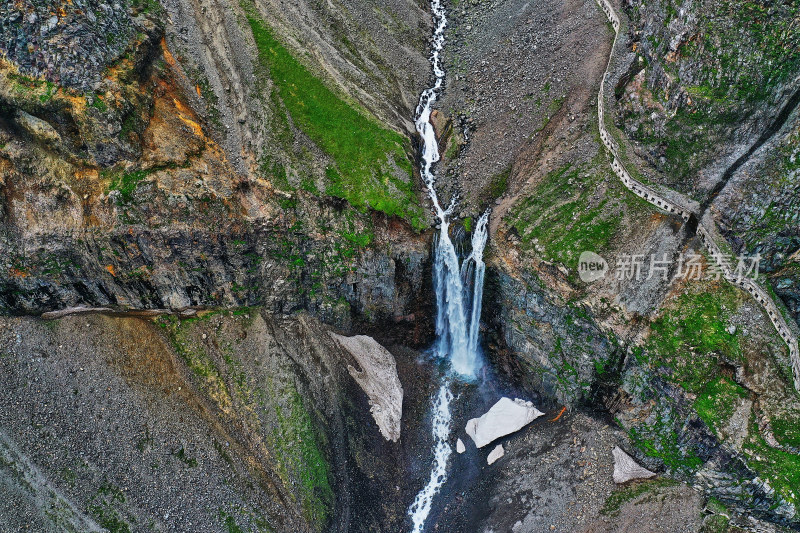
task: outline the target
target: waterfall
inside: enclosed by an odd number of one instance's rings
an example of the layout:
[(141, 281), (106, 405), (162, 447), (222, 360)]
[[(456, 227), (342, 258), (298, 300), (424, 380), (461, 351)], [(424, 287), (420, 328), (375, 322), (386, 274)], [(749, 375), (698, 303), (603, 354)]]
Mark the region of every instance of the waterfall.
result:
[[(437, 339), (434, 346), (435, 357), (449, 361), (451, 370), (458, 376), (465, 379), (473, 379), (480, 365), (479, 348), (479, 329), (485, 268), (483, 253), (488, 237), (488, 209), (476, 222), (472, 237), (470, 254), (459, 265), (459, 255), (449, 233), (452, 214), (458, 198), (453, 198), (447, 207), (442, 207), (435, 188), (434, 165), (440, 158), (435, 131), (430, 121), (431, 113), (444, 82), (445, 73), (441, 66), (440, 54), (444, 44), (444, 34), (447, 24), (446, 14), (441, 0), (431, 0), (431, 8), (435, 26), (432, 43), (431, 61), (435, 82), (433, 86), (423, 91), (416, 112), (416, 127), (422, 139), (422, 173), (438, 224), (439, 231), (434, 240), (433, 282), (437, 305), (435, 329)], [(447, 479), (447, 463), (452, 451), (449, 441), (451, 420), (450, 404), (453, 398), (449, 383), (446, 378), (440, 387), (433, 408), (434, 459), (429, 481), (417, 495), (409, 510), (413, 525), (413, 533), (421, 533), (431, 508), (433, 499)]]
[[(482, 300), (485, 271), (485, 264), (483, 260), (483, 253), (488, 237), (488, 224), (489, 212), (487, 211), (478, 219), (472, 238), (472, 250), (461, 269), (466, 271), (468, 280), (470, 271), (469, 266), (474, 266), (473, 289), (470, 305), (471, 309), (467, 341), (467, 354), (470, 358), (466, 363), (471, 369), (476, 369), (479, 348), (478, 343), (480, 319), (482, 308)], [(462, 279), (466, 278), (462, 273)], [(466, 270), (463, 266), (467, 265)]]
[[(451, 216), (457, 201), (455, 196), (446, 208), (442, 207), (435, 188), (435, 177), (433, 166), (440, 158), (435, 131), (430, 121), (431, 113), (444, 81), (445, 73), (441, 67), (440, 56), (444, 43), (444, 32), (447, 25), (446, 15), (441, 0), (431, 0), (435, 28), (432, 46), (431, 61), (435, 79), (434, 85), (422, 92), (417, 110), (416, 127), (422, 138), (422, 173), (439, 227), (435, 242), (433, 279), (437, 305), (436, 324), (436, 356), (449, 359), (453, 371), (466, 378), (474, 378), (477, 368), (478, 332), (485, 266), (482, 257), (487, 238), (488, 211), (479, 218), (474, 229), (470, 254), (460, 266), (457, 251), (450, 235)], [(471, 283), (473, 288), (472, 295), (464, 291)], [(474, 272), (474, 281), (468, 275)]]

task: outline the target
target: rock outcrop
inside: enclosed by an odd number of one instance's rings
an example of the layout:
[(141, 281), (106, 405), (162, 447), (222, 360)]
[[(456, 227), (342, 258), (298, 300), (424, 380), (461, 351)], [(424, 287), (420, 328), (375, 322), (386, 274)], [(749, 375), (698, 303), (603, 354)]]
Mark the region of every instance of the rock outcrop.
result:
[[(108, 307), (117, 311), (262, 305), (281, 313), (304, 309), (345, 329), (355, 320), (378, 322), (420, 313), (405, 297), (416, 299), (427, 255), (427, 240), (418, 232), (426, 226), (413, 178), (409, 96), (417, 94), (426, 76), (424, 11), (412, 3), (385, 5), (409, 31), (388, 30), (357, 0), (347, 7), (295, 4), (291, 10), (259, 3), (264, 12), (248, 12), (254, 26), (238, 24), (247, 18), (239, 2), (223, 2), (203, 7), (202, 16), (192, 2), (136, 1), (122, 4), (83, 0), (67, 6), (57, 2), (22, 2), (0, 8), (0, 150), (2, 253), (8, 259), (0, 269), (0, 310), (16, 314), (37, 314), (73, 307)], [(286, 109), (268, 96), (280, 94), (268, 70), (258, 66), (265, 42), (255, 42), (254, 32), (285, 44), (286, 61), (294, 62), (298, 51), (283, 36), (283, 23), (313, 36), (306, 45), (322, 49), (311, 64), (304, 64), (307, 85), (331, 92), (326, 102), (371, 130), (366, 139), (386, 138), (377, 149), (388, 173), (399, 177), (387, 187), (382, 181), (365, 197), (365, 184), (332, 184), (343, 177), (329, 168), (336, 148), (308, 135), (319, 123), (290, 128)], [(334, 47), (318, 32), (317, 23), (343, 37)], [(350, 176), (371, 180), (375, 170), (365, 166)], [(353, 41), (370, 59), (353, 58)], [(380, 69), (381, 57), (394, 66)], [(341, 92), (353, 95), (346, 101), (336, 96)], [(378, 37), (363, 37), (366, 27)]]
[(348, 364), (347, 368), (349, 373), (367, 395), (369, 399), (370, 411), (384, 438), (396, 442), (400, 439), (403, 400), (403, 390), (397, 372), (394, 356), (387, 350), (371, 337), (363, 335), (347, 337), (332, 333), (332, 337), (355, 358), (360, 368), (359, 370)]
[[(790, 325), (769, 292), (763, 288), (754, 280), (740, 272), (737, 274), (731, 264), (732, 257), (722, 252), (718, 243), (718, 232), (713, 216), (706, 212), (707, 207), (727, 182), (720, 183), (720, 188), (701, 207), (674, 191), (657, 191), (631, 177), (624, 165), (618, 158), (619, 150), (606, 127), (605, 104), (605, 85), (614, 57), (612, 48), (607, 70), (600, 85), (598, 96), (598, 123), (601, 140), (612, 156), (611, 166), (615, 173), (629, 190), (659, 208), (673, 215), (679, 215), (686, 223), (693, 217), (696, 222), (696, 232), (702, 243), (708, 248), (709, 254), (726, 279), (746, 291), (763, 306), (773, 325), (788, 347), (794, 378), (795, 387), (800, 393), (800, 350), (796, 334), (797, 330), (796, 324)], [(597, 0), (598, 4), (605, 12), (615, 31), (615, 46), (619, 36), (621, 21), (608, 0)], [(664, 195), (669, 194), (678, 200), (670, 201)], [(731, 173), (738, 167), (738, 160), (737, 165), (732, 167)]]
[[(13, 487), (0, 503), (0, 530), (48, 529), (48, 521), (149, 523), (166, 531), (188, 524), (249, 530), (259, 527), (302, 531), (401, 530), (409, 491), (399, 454), (416, 454), (413, 427), (399, 439), (406, 346), (426, 345), (431, 336), (430, 214), (415, 165), (414, 105), (429, 80), (430, 15), (425, 3), (412, 0), (214, 0), (72, 0), (18, 0), (0, 8), (0, 313), (49, 317), (0, 320), (0, 463), (15, 462), (16, 474), (0, 467), (0, 485)], [(800, 365), (791, 318), (800, 319), (800, 129), (797, 118), (800, 51), (792, 2), (599, 0), (597, 10), (583, 2), (450, 2), (443, 60), (448, 84), (432, 116), (440, 145), (441, 199), (459, 196), (452, 224), (454, 239), (473, 226), (469, 216), (493, 205), (482, 333), (493, 369), (538, 402), (573, 406), (564, 416), (523, 434), (503, 462), (516, 468), (490, 468), (466, 502), (515, 500), (558, 476), (542, 498), (562, 502), (579, 494), (597, 513), (612, 484), (611, 465), (594, 455), (619, 443), (636, 458), (619, 456), (617, 479), (658, 470), (704, 490), (667, 501), (688, 501), (679, 524), (698, 521), (703, 498), (713, 496), (735, 513), (798, 527), (798, 394), (789, 384), (793, 369), (800, 384)], [(730, 283), (730, 269), (719, 280), (690, 283), (616, 278), (622, 254), (649, 258), (699, 253), (703, 240), (712, 253), (762, 253), (764, 271), (791, 314), (786, 316), (768, 287)], [(565, 507), (497, 505), (483, 530), (585, 530), (581, 512), (562, 528)], [(467, 428), (493, 461), (504, 449), (494, 441), (541, 415), (533, 406), (505, 398)], [(608, 275), (587, 285), (575, 276), (575, 261), (584, 250), (608, 260)], [(586, 404), (606, 410), (615, 436), (594, 440), (604, 422), (563, 430)], [(423, 379), (406, 382), (406, 418), (421, 426), (407, 400), (429, 397)], [(330, 337), (325, 322), (344, 335), (368, 333), (399, 355), (397, 362), (371, 337)], [(61, 516), (46, 514), (64, 496)], [(74, 426), (94, 438), (74, 439)]]
[(531, 402), (518, 399), (512, 400), (504, 396), (491, 407), (489, 411), (480, 417), (471, 419), (466, 423), (466, 432), (475, 442), (476, 447), (480, 448), (489, 444), (499, 438), (514, 433), (544, 414), (536, 409)]
[[(352, 356), (328, 335), (328, 328), (305, 313), (277, 319), (269, 310), (251, 308), (230, 312), (209, 312), (185, 321), (169, 315), (148, 319), (83, 313), (47, 321), (35, 318), (0, 318), (0, 484), (6, 497), (0, 498), (0, 531), (61, 531), (73, 523), (76, 531), (108, 530), (112, 519), (117, 531), (135, 531), (141, 524), (153, 523), (161, 531), (203, 531), (236, 530), (249, 531), (346, 532), (363, 527), (400, 531), (404, 505), (398, 486), (405, 487), (400, 462), (374, 426), (361, 392), (346, 368)], [(35, 392), (25, 385), (36, 380)]]
[[(44, 78), (51, 82), (66, 86), (90, 90), (96, 88), (101, 82), (103, 70), (125, 52), (128, 40), (134, 33), (149, 23), (145, 17), (137, 17), (142, 9), (129, 10), (127, 2), (111, 2), (100, 0), (76, 0), (72, 2), (60, 2), (55, 10), (51, 2), (33, 2), (29, 1), (6, 3), (0, 10), (0, 53), (19, 65), (21, 73), (36, 78)], [(147, 5), (155, 10), (161, 10), (156, 2), (135, 2), (141, 6)]]

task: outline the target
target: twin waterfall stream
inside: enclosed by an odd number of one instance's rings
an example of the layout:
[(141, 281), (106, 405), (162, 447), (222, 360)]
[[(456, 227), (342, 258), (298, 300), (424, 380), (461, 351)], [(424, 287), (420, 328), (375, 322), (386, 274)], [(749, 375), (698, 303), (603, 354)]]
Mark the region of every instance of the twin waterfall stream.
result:
[(435, 28), (432, 44), (431, 62), (435, 78), (435, 84), (422, 93), (417, 109), (416, 127), (423, 140), (421, 173), (426, 185), (440, 229), (434, 243), (434, 255), (433, 283), (436, 296), (436, 342), (433, 348), (436, 358), (449, 361), (452, 376), (444, 377), (433, 406), (433, 419), (434, 457), (429, 481), (417, 495), (409, 510), (415, 533), (421, 533), (432, 507), (433, 499), (447, 479), (447, 465), (452, 449), (449, 443), (451, 420), (450, 404), (453, 398), (450, 386), (450, 379), (474, 379), (480, 367), (479, 346), (479, 329), (485, 268), (483, 252), (488, 236), (487, 224), (489, 216), (488, 210), (477, 221), (472, 234), (471, 253), (459, 263), (459, 256), (449, 233), (451, 218), (458, 199), (454, 197), (447, 207), (443, 208), (436, 192), (433, 166), (440, 158), (437, 139), (430, 118), (433, 106), (442, 88), (445, 76), (440, 57), (445, 38), (446, 14), (441, 0), (430, 0)]

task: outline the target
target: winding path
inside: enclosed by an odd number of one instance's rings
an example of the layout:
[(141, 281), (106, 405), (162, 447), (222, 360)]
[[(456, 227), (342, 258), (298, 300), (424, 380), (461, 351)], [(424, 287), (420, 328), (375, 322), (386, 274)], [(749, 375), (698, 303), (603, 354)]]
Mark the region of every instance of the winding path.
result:
[(612, 156), (611, 167), (622, 182), (630, 191), (663, 210), (680, 216), (687, 222), (694, 216), (698, 221), (697, 234), (708, 249), (712, 260), (717, 264), (726, 280), (746, 291), (762, 305), (777, 331), (788, 347), (792, 369), (795, 389), (800, 393), (800, 354), (797, 337), (769, 293), (749, 277), (737, 275), (726, 260), (717, 242), (721, 237), (718, 232), (714, 221), (709, 213), (696, 212), (689, 206), (662, 197), (652, 188), (631, 177), (618, 157), (618, 149), (606, 128), (605, 121), (605, 87), (621, 28), (621, 21), (608, 0), (595, 0), (604, 12), (614, 29), (615, 35), (608, 61), (598, 92), (598, 123), (601, 140)]

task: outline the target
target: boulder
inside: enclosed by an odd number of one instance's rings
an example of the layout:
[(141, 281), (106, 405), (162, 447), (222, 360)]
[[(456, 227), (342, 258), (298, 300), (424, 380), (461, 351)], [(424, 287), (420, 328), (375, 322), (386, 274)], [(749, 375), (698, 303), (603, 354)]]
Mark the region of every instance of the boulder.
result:
[(642, 467), (631, 457), (621, 449), (619, 447), (615, 447), (612, 452), (614, 457), (614, 466), (613, 479), (616, 484), (621, 484), (634, 479), (646, 479), (655, 476), (656, 474)]
[(30, 135), (46, 144), (52, 145), (56, 145), (61, 142), (61, 137), (52, 125), (46, 121), (25, 112), (21, 110), (17, 110), (16, 117), (17, 124), (27, 131)]
[(544, 414), (534, 407), (532, 403), (518, 399), (513, 400), (504, 397), (491, 407), (489, 411), (480, 417), (469, 420), (466, 426), (466, 432), (473, 440), (478, 448), (482, 447), (501, 437), (515, 432)]
[(500, 458), (504, 456), (504, 449), (502, 445), (497, 445), (489, 454), (487, 457), (487, 464), (490, 465), (497, 461)]
[(462, 454), (464, 453), (466, 449), (464, 444), (460, 437), (457, 441), (456, 445), (456, 449), (457, 453)]
[(452, 131), (452, 121), (440, 111), (435, 109), (431, 113), (430, 118), (430, 122), (434, 129), (435, 135), (440, 147), (446, 144)]
[(346, 337), (331, 333), (329, 334), (348, 352), (352, 355), (357, 362), (360, 370), (348, 365), (349, 373), (367, 395), (371, 413), (385, 439), (396, 442), (400, 438), (403, 396), (403, 390), (397, 372), (395, 360), (391, 353), (371, 337), (362, 335)]

